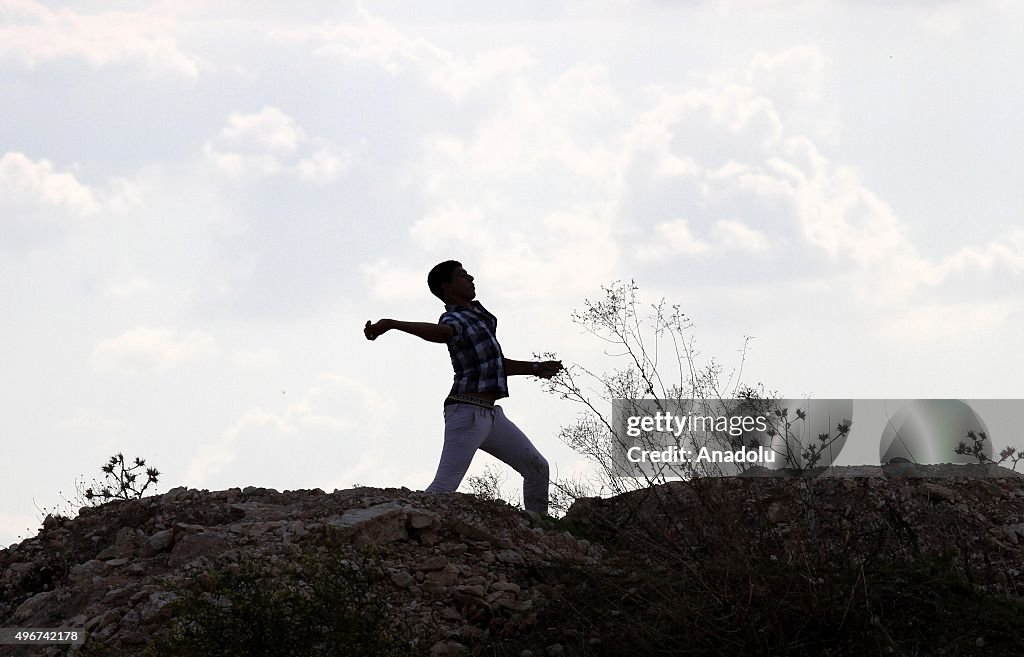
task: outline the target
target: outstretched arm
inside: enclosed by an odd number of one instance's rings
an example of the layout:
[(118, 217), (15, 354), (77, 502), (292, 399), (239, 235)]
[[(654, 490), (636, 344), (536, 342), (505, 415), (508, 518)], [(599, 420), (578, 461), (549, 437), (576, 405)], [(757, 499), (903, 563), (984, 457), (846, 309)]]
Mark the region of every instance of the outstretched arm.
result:
[(364, 334), (368, 340), (374, 340), (380, 335), (392, 329), (396, 329), (435, 343), (446, 343), (453, 333), (453, 329), (445, 324), (434, 324), (426, 322), (408, 322), (389, 319), (382, 319), (375, 323), (367, 320), (364, 330)]
[(520, 375), (534, 375), (545, 379), (549, 379), (563, 369), (561, 361), (543, 361), (539, 362), (527, 361), (521, 361), (504, 358), (505, 372), (507, 376)]

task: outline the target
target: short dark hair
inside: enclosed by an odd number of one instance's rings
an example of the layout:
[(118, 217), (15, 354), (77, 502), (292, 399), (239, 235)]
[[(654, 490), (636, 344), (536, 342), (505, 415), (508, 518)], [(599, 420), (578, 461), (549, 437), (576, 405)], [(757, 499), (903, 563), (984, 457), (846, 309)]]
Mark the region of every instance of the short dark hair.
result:
[(451, 283), (452, 273), (463, 265), (459, 261), (449, 260), (438, 264), (431, 269), (428, 275), (427, 281), (430, 291), (443, 302), (446, 302), (440, 285), (444, 284)]

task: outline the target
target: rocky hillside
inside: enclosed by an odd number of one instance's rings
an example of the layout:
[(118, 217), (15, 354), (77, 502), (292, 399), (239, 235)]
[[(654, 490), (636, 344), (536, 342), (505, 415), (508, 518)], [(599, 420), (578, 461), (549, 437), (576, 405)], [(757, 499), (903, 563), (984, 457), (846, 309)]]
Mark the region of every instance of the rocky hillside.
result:
[(86, 508), (74, 519), (48, 518), (37, 536), (0, 552), (0, 628), (83, 628), (89, 635), (84, 645), (0, 646), (0, 655), (635, 655), (852, 655), (893, 654), (1024, 655), (1024, 480), (1008, 471), (961, 469), (941, 478), (924, 473), (861, 471), (807, 480), (779, 477), (710, 479), (675, 483), (612, 498), (580, 500), (562, 520), (543, 519), (496, 502), (459, 494), (433, 495), (402, 489), (301, 490), (280, 492), (259, 488), (218, 491), (175, 489), (162, 495)]

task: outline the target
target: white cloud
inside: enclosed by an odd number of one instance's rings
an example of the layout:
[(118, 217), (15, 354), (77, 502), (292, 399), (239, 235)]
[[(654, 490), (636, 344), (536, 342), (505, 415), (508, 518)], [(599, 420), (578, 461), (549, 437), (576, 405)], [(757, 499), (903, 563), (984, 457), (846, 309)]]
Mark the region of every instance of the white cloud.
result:
[(105, 291), (107, 296), (120, 299), (135, 297), (150, 293), (156, 290), (156, 286), (150, 278), (140, 275), (136, 275), (131, 277), (115, 281), (108, 285)]
[(101, 208), (100, 195), (92, 188), (80, 182), (73, 173), (57, 171), (53, 163), (47, 160), (34, 161), (21, 152), (6, 152), (0, 160), (0, 205), (11, 205), (13, 201), (22, 204), (34, 204), (65, 209), (79, 215), (93, 215)]
[(885, 337), (920, 344), (926, 341), (946, 341), (972, 335), (985, 335), (1004, 325), (1015, 315), (1019, 314), (1024, 304), (1014, 301), (998, 301), (994, 302), (973, 302), (927, 305), (917, 304), (904, 309), (894, 310), (886, 314), (875, 328), (876, 332)]
[(421, 246), (429, 250), (460, 243), (470, 246), (482, 246), (487, 240), (483, 211), (478, 207), (464, 207), (455, 200), (417, 220), (409, 231), (413, 237)]
[(274, 445), (283, 446), (286, 453), (294, 455), (304, 440), (310, 440), (318, 432), (326, 432), (334, 443), (356, 433), (360, 444), (365, 446), (377, 432), (376, 427), (386, 424), (383, 418), (394, 417), (397, 410), (392, 402), (358, 380), (331, 373), (323, 373), (300, 400), (287, 406), (283, 413), (270, 412), (261, 407), (255, 407), (247, 411), (215, 441), (201, 446), (187, 469), (185, 480), (191, 486), (203, 486), (217, 474), (244, 455), (244, 446), (252, 444), (258, 435), (267, 437), (268, 450)]
[(318, 55), (338, 57), (347, 60), (372, 62), (392, 74), (400, 72), (406, 63), (415, 61), (425, 53), (440, 53), (438, 49), (422, 38), (415, 39), (408, 36), (386, 21), (372, 15), (363, 8), (359, 8), (357, 19), (351, 23), (310, 26), (273, 32), (272, 39), (289, 42), (313, 42), (318, 44), (315, 51)]
[(678, 219), (660, 223), (654, 226), (654, 234), (649, 243), (640, 247), (637, 252), (638, 257), (644, 260), (660, 260), (677, 255), (698, 255), (708, 252), (713, 247), (707, 242), (696, 238), (692, 233), (689, 226), (689, 222), (683, 219)]
[(958, 273), (970, 271), (990, 272), (1000, 270), (1016, 274), (1024, 273), (1024, 229), (1016, 228), (1011, 231), (1005, 239), (992, 242), (984, 246), (967, 246), (947, 257), (935, 267), (937, 278), (943, 278)]
[(746, 82), (750, 87), (772, 95), (786, 99), (790, 102), (816, 104), (821, 102), (823, 86), (829, 61), (818, 47), (804, 45), (773, 53), (759, 52), (754, 56), (744, 72)]
[(306, 139), (302, 131), (293, 118), (273, 107), (265, 107), (259, 113), (250, 114), (232, 113), (228, 118), (227, 123), (217, 138), (229, 144), (251, 145), (255, 150), (286, 154), (294, 152), (300, 143)]
[(933, 34), (941, 36), (950, 36), (958, 33), (963, 29), (964, 21), (963, 9), (959, 7), (951, 5), (934, 8), (925, 19), (924, 24), (926, 30)]
[(350, 152), (339, 153), (335, 145), (324, 138), (309, 138), (294, 118), (274, 107), (265, 107), (258, 112), (247, 114), (236, 112), (229, 115), (225, 127), (202, 147), (204, 154), (218, 168), (231, 177), (238, 179), (257, 179), (262, 177), (284, 175), (315, 184), (328, 184), (347, 174), (353, 166), (354, 154)]
[(426, 276), (425, 272), (396, 265), (387, 259), (380, 259), (375, 262), (362, 267), (364, 275), (370, 286), (373, 294), (378, 299), (390, 301), (405, 301), (422, 299), (426, 288)]
[(762, 232), (752, 228), (738, 220), (719, 220), (712, 227), (712, 235), (719, 246), (724, 249), (751, 252), (764, 251), (770, 247), (770, 239)]
[[(412, 237), (423, 248), (454, 244), (473, 249), (492, 271), (522, 270), (539, 281), (560, 275), (561, 262), (596, 264), (565, 278), (587, 287), (599, 272), (610, 271), (620, 252), (612, 240), (626, 236), (638, 261), (662, 260), (673, 255), (698, 256), (732, 250), (792, 260), (794, 248), (806, 250), (808, 263), (826, 255), (829, 270), (814, 277), (843, 287), (862, 303), (877, 310), (895, 303), (905, 307), (925, 288), (933, 288), (955, 273), (993, 269), (1019, 274), (1024, 247), (1015, 241), (965, 248), (937, 262), (924, 257), (909, 237), (907, 226), (890, 204), (871, 188), (855, 168), (830, 161), (816, 140), (833, 138), (832, 107), (824, 92), (830, 61), (816, 46), (801, 46), (756, 54), (744, 68), (707, 75), (684, 89), (650, 88), (648, 108), (630, 113), (621, 111), (622, 101), (601, 67), (575, 66), (544, 87), (521, 75), (514, 80), (500, 105), (480, 120), (469, 137), (443, 133), (430, 138), (422, 171), (432, 208), (413, 226)], [(681, 205), (674, 219), (653, 221), (638, 238), (631, 225), (648, 213), (640, 189), (661, 179), (685, 181), (690, 187), (674, 194)], [(565, 194), (533, 200), (526, 218), (517, 206), (523, 197), (538, 191), (518, 181), (540, 177)], [(586, 114), (591, 108), (603, 117), (602, 130), (588, 132)], [(574, 216), (572, 233), (559, 231), (554, 216)], [(543, 289), (524, 280), (524, 289)], [(702, 151), (715, 158), (704, 162)], [(571, 255), (561, 245), (571, 243)]]
[(652, 236), (637, 248), (636, 256), (642, 260), (661, 261), (679, 256), (700, 256), (727, 251), (758, 252), (766, 251), (773, 242), (763, 232), (752, 228), (739, 220), (720, 220), (711, 225), (710, 239), (702, 239), (693, 233), (687, 220), (677, 219), (656, 224)]
[(113, 371), (134, 374), (164, 371), (189, 362), (216, 354), (219, 350), (216, 339), (199, 331), (183, 333), (169, 329), (159, 329), (143, 327), (131, 330), (117, 337), (102, 341), (95, 347), (92, 358), (94, 367), (101, 371)]
[(707, 85), (678, 92), (661, 89), (651, 89), (657, 99), (655, 107), (649, 113), (648, 119), (669, 129), (683, 121), (704, 113), (709, 116), (713, 125), (729, 134), (738, 135), (742, 133), (752, 144), (765, 148), (776, 146), (783, 138), (783, 121), (773, 100), (745, 84), (728, 81), (725, 77), (713, 76)]
[(75, 430), (79, 432), (84, 431), (96, 433), (100, 433), (111, 432), (124, 426), (124, 422), (120, 420), (104, 416), (95, 410), (88, 408), (80, 408), (74, 415), (61, 422), (60, 426), (65, 429)]
[(410, 36), (385, 20), (371, 14), (360, 6), (356, 17), (350, 22), (274, 31), (272, 36), (276, 41), (314, 44), (314, 53), (320, 56), (337, 58), (350, 62), (367, 62), (377, 65), (392, 75), (398, 75), (408, 67), (415, 69), (430, 83), (454, 99), (461, 100), (475, 90), (493, 81), (523, 72), (536, 65), (536, 60), (527, 49), (520, 47), (496, 48), (468, 57), (438, 47), (425, 38)]
[(143, 11), (106, 11), (95, 13), (81, 13), (65, 7), (53, 9), (32, 0), (3, 0), (0, 4), (0, 19), (6, 19), (0, 27), (0, 59), (12, 59), (30, 67), (46, 62), (67, 58), (79, 58), (97, 67), (126, 62), (140, 62), (152, 72), (168, 72), (194, 79), (207, 65), (198, 57), (183, 50), (178, 43), (178, 24), (174, 13), (163, 10), (172, 5), (159, 5)]
[(248, 351), (241, 351), (234, 353), (231, 357), (232, 362), (238, 367), (250, 370), (265, 369), (277, 366), (280, 362), (280, 356), (276, 349), (265, 348), (263, 349)]
[(0, 242), (0, 251), (14, 251), (29, 250), (62, 242), (75, 229), (90, 229), (105, 225), (113, 217), (121, 216), (140, 207), (143, 196), (143, 186), (135, 182), (113, 177), (100, 186), (91, 185), (81, 180), (77, 167), (63, 168), (46, 159), (33, 160), (23, 152), (5, 152), (0, 159), (0, 226), (5, 236)]
[(315, 184), (328, 184), (347, 174), (352, 169), (354, 158), (351, 153), (338, 154), (332, 146), (322, 146), (316, 150), (309, 156), (298, 161), (294, 166), (295, 173), (300, 180)]
[(460, 100), (478, 88), (492, 81), (516, 75), (533, 67), (537, 60), (524, 48), (512, 47), (487, 51), (469, 59), (443, 51), (438, 51), (436, 61), (428, 61), (425, 65), (430, 82), (456, 100)]

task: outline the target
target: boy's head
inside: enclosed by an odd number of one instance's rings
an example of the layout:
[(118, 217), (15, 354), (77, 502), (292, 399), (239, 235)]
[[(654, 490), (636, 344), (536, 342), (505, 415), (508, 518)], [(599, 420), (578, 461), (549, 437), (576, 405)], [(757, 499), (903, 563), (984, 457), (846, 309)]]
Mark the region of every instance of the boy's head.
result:
[(428, 275), (428, 286), (431, 292), (443, 302), (447, 303), (442, 287), (443, 284), (450, 284), (452, 281), (452, 274), (463, 265), (459, 261), (449, 260), (438, 264), (431, 269)]

